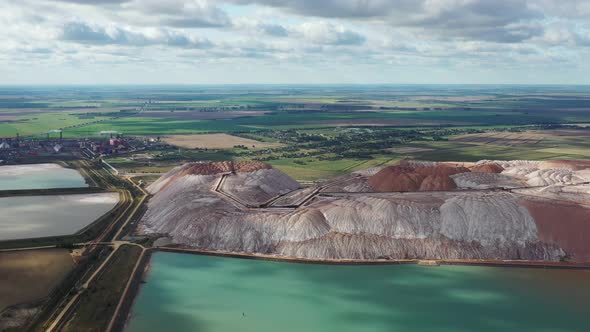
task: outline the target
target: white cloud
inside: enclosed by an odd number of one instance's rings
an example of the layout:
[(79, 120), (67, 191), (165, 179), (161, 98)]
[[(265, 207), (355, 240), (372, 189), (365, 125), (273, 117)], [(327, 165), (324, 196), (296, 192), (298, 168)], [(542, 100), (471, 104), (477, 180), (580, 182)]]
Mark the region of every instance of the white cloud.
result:
[(131, 0), (133, 1), (121, 4), (121, 9), (131, 11), (137, 11), (143, 14), (142, 18), (147, 22), (158, 23), (167, 26), (189, 28), (217, 28), (231, 26), (231, 19), (224, 11), (214, 5), (213, 2), (202, 0), (168, 0), (164, 1), (158, 0)]
[(314, 43), (332, 45), (359, 45), (364, 43), (366, 39), (363, 35), (348, 29), (341, 25), (337, 25), (323, 21), (314, 21), (303, 23), (297, 30), (302, 34), (304, 38)]
[[(252, 67), (251, 72), (273, 69), (300, 77), (299, 72), (316, 72), (326, 80), (337, 77), (336, 71), (358, 69), (359, 80), (363, 75), (379, 76), (392, 68), (404, 67), (404, 72), (453, 73), (453, 80), (474, 81), (477, 69), (495, 68), (506, 75), (507, 82), (521, 79), (536, 67), (542, 72), (555, 72), (554, 78), (573, 72), (577, 75), (562, 78), (590, 83), (590, 67), (585, 60), (590, 54), (590, 2), (579, 0), (276, 0), (37, 0), (0, 1), (0, 58), (5, 69), (10, 68), (11, 72), (42, 65), (72, 73), (71, 67), (109, 65), (125, 68), (149, 67), (152, 72), (161, 71), (161, 75), (150, 76), (156, 80), (167, 78), (175, 64), (185, 66), (186, 74), (206, 81), (213, 78), (200, 75), (204, 72), (220, 74), (228, 81), (235, 79), (240, 71), (233, 71), (229, 68)], [(415, 79), (401, 74), (389, 76), (396, 79)], [(243, 79), (257, 82), (262, 79), (254, 75)], [(51, 75), (56, 79), (62, 79), (62, 75)], [(278, 74), (282, 80), (291, 78)]]
[(69, 22), (64, 25), (61, 40), (83, 44), (89, 44), (100, 45), (107, 44), (127, 46), (138, 46), (165, 45), (173, 47), (190, 48), (207, 48), (213, 46), (209, 40), (188, 35), (189, 34), (163, 29), (153, 29), (141, 32), (127, 29), (115, 26), (102, 27), (98, 26), (93, 26), (79, 22)]

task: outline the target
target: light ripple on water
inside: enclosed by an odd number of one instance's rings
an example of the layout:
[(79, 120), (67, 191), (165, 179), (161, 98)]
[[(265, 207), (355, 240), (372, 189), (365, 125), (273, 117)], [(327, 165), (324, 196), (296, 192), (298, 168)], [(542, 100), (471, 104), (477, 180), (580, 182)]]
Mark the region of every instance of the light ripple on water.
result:
[(208, 331), (212, 332), (239, 331), (318, 331), (327, 332), (370, 331), (374, 332), (397, 331), (550, 331), (587, 331), (587, 318), (590, 313), (587, 303), (590, 298), (590, 271), (575, 271), (469, 266), (424, 267), (413, 265), (389, 266), (344, 266), (297, 264), (166, 253), (154, 253), (147, 281), (139, 293), (127, 331)]

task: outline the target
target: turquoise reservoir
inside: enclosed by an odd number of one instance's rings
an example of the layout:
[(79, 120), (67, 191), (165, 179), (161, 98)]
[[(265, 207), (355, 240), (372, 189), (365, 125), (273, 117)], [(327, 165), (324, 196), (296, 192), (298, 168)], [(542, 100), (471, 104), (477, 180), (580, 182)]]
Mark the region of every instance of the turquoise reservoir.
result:
[(427, 267), (415, 265), (352, 266), (300, 264), (158, 252), (153, 255), (147, 279), (136, 299), (126, 332), (172, 331), (231, 332), (235, 331), (268, 332), (335, 332), (358, 331), (382, 332), (391, 331), (590, 331), (590, 271), (466, 266)]

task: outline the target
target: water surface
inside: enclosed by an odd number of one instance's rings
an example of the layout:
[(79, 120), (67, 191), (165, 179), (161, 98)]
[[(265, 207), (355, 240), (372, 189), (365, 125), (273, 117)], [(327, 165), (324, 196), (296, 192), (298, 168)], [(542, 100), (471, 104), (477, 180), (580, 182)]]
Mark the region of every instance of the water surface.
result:
[(590, 312), (590, 271), (555, 270), (466, 266), (421, 267), (416, 265), (358, 266), (314, 265), (250, 260), (158, 252), (153, 255), (149, 275), (138, 296), (126, 332), (174, 331), (195, 331), (218, 332), (238, 331), (269, 332), (282, 331), (286, 332), (417, 331), (588, 331)]
[(117, 204), (119, 197), (118, 193), (100, 193), (98, 194), (64, 195), (30, 196), (4, 197), (0, 198), (0, 240), (4, 240), (41, 237), (65, 235), (73, 234), (85, 227), (113, 208)]
[(63, 188), (89, 187), (85, 180), (77, 170), (62, 167), (57, 164), (26, 164), (28, 165), (0, 166), (0, 190), (15, 190), (38, 189)]

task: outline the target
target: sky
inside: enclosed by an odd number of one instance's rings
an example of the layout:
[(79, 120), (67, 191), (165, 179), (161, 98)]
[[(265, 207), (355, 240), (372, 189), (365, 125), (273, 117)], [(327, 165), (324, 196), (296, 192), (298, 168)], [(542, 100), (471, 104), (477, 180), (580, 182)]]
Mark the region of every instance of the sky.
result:
[(584, 0), (104, 0), (0, 0), (0, 84), (346, 84), (590, 84), (590, 1)]

